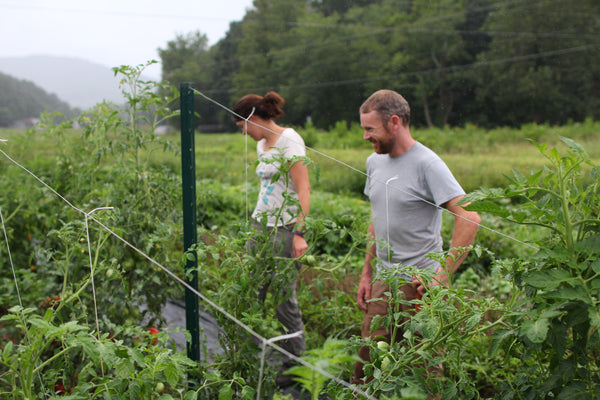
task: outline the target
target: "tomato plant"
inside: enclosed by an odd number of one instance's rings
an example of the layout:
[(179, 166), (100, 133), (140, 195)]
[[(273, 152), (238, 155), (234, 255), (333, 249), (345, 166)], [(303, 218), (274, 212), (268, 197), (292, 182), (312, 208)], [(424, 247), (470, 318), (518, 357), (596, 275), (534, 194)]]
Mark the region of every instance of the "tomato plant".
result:
[[(566, 155), (561, 154), (558, 149), (534, 143), (550, 165), (527, 176), (515, 171), (508, 187), (500, 189), (483, 189), (468, 195), (465, 201), (474, 201), (469, 208), (497, 215), (515, 223), (539, 226), (548, 233), (544, 240), (536, 241), (537, 253), (517, 266), (507, 264), (504, 270), (527, 299), (527, 303), (518, 303), (512, 314), (512, 325), (495, 333), (494, 347), (505, 349), (510, 357), (516, 357), (523, 361), (523, 367), (506, 382), (504, 391), (537, 398), (555, 397), (560, 398), (597, 398), (600, 394), (600, 358), (598, 352), (600, 344), (600, 222), (598, 218), (600, 167), (591, 160), (583, 148), (573, 140), (562, 137), (562, 141), (569, 149)], [(502, 207), (497, 203), (497, 199), (511, 199), (517, 206), (513, 208)]]

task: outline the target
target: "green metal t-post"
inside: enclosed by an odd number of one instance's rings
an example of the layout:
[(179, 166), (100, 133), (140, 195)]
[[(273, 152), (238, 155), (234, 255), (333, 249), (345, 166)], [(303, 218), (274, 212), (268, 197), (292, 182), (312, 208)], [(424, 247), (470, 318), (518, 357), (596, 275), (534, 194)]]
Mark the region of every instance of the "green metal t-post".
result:
[[(194, 94), (191, 83), (180, 83), (180, 105), (182, 169), (183, 217), (183, 232), (184, 248), (186, 252), (197, 243), (196, 212), (196, 187), (195, 164), (195, 140), (194, 117)], [(186, 328), (191, 336), (191, 343), (187, 342), (187, 354), (190, 359), (196, 361), (200, 361), (199, 328), (199, 299), (191, 290), (186, 288), (185, 292), (186, 312)], [(198, 290), (198, 280), (196, 252), (191, 252), (192, 257), (187, 257), (185, 272), (186, 281), (193, 289)]]

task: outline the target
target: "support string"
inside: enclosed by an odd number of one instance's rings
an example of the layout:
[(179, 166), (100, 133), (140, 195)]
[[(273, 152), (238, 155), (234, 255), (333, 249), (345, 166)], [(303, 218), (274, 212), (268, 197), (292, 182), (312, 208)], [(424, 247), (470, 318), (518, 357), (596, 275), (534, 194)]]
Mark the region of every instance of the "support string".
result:
[[(2, 225), (2, 230), (3, 230), (7, 248), (7, 252), (13, 275), (17, 296), (19, 303), (20, 307), (23, 308), (22, 300), (20, 294), (18, 282), (10, 249), (8, 237), (3, 216), (2, 212), (2, 208), (0, 206), (0, 221)], [(40, 370), (36, 374), (41, 386), (43, 387), (43, 382)], [(31, 340), (29, 334), (27, 330), (25, 330), (25, 334), (26, 340), (29, 345), (31, 344)], [(36, 359), (35, 363), (36, 369), (40, 361)], [(5, 140), (0, 138), (0, 141), (7, 141)]]
[(247, 226), (249, 219), (249, 214), (248, 216), (249, 211), (248, 192), (248, 170), (249, 166), (248, 161), (248, 143), (247, 126), (248, 122), (253, 115), (255, 111), (255, 107), (252, 107), (251, 112), (248, 117), (244, 119), (243, 131), (245, 139), (245, 222)]
[(95, 287), (94, 278), (94, 271), (92, 259), (92, 253), (90, 245), (91, 241), (89, 230), (88, 220), (90, 215), (96, 211), (101, 210), (111, 210), (115, 207), (100, 207), (94, 209), (88, 213), (85, 213), (85, 220), (86, 238), (87, 242), (90, 272), (91, 283), (94, 306), (95, 317), (97, 333), (99, 338), (100, 338), (99, 318), (98, 317), (97, 303)]
[(389, 182), (400, 178), (396, 175), (396, 176), (392, 177), (386, 181), (385, 199), (386, 207), (386, 218), (387, 240), (387, 260), (390, 264), (392, 260), (392, 248), (390, 242), (390, 232), (389, 201), (389, 197), (388, 188)]
[(13, 277), (14, 279), (17, 296), (19, 303), (20, 306), (23, 307), (22, 300), (20, 294), (18, 282), (11, 253), (10, 250), (9, 242), (6, 229), (2, 212), (2, 208), (0, 206), (0, 220), (1, 222), (6, 244), (7, 252), (12, 271)]

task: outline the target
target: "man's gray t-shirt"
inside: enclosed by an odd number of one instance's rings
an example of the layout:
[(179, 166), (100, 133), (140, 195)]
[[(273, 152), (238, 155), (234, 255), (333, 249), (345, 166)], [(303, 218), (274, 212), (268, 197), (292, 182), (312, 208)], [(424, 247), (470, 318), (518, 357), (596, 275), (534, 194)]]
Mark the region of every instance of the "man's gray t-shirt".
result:
[[(394, 268), (402, 270), (402, 266), (415, 266), (421, 268), (436, 266), (437, 262), (429, 258), (428, 254), (441, 251), (443, 245), (441, 236), (442, 214), (440, 207), (450, 200), (465, 193), (444, 162), (431, 150), (417, 141), (405, 154), (394, 158), (386, 154), (372, 154), (367, 160), (366, 168), (367, 178), (364, 193), (369, 197), (371, 204), (371, 215), (377, 242), (377, 256), (380, 260), (376, 266), (378, 274), (384, 269)], [(391, 243), (391, 259), (388, 254), (386, 243)]]

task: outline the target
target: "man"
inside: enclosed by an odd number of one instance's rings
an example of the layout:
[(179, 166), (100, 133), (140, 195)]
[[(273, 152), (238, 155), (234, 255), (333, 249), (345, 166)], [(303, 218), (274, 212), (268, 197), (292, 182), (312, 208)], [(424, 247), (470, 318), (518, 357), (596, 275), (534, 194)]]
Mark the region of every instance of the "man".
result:
[[(410, 108), (406, 100), (397, 92), (389, 90), (380, 90), (371, 95), (360, 108), (360, 119), (364, 132), (364, 139), (372, 143), (374, 152), (367, 160), (367, 178), (365, 192), (371, 203), (371, 221), (368, 231), (369, 241), (358, 291), (357, 305), (365, 312), (362, 328), (362, 336), (390, 342), (390, 333), (382, 326), (371, 332), (371, 322), (376, 315), (387, 315), (388, 302), (384, 299), (389, 287), (378, 278), (378, 274), (390, 269), (396, 270), (408, 283), (400, 287), (406, 300), (411, 300), (423, 295), (425, 289), (419, 278), (401, 274), (406, 266), (434, 270), (435, 274), (432, 284), (448, 284), (448, 275), (455, 271), (466, 256), (466, 250), (459, 254), (460, 249), (473, 244), (480, 220), (477, 213), (467, 211), (457, 204), (465, 193), (443, 161), (432, 151), (412, 138), (409, 127), (410, 117)], [(441, 227), (442, 223), (442, 206), (455, 216), (454, 229), (450, 246), (454, 254), (446, 260), (446, 265), (441, 265), (427, 256), (432, 253), (442, 251)], [(364, 383), (363, 363), (358, 362), (355, 367), (353, 383)], [(365, 361), (369, 360), (368, 347), (362, 347), (358, 355)], [(377, 265), (372, 265), (377, 258)], [(383, 300), (369, 301), (378, 298)], [(401, 306), (406, 309), (411, 306)]]

